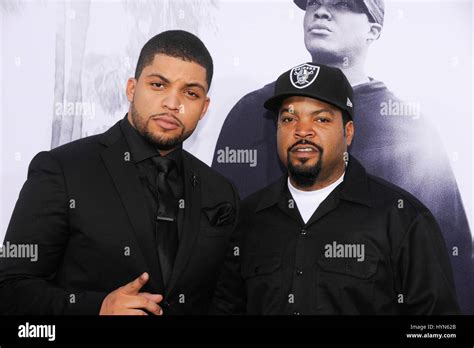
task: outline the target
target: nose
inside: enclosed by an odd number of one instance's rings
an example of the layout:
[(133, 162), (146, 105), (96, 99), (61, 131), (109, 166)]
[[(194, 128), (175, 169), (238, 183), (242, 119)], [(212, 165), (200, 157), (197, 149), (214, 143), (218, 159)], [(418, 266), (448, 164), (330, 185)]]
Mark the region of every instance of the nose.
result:
[(298, 120), (296, 126), (295, 132), (294, 134), (296, 139), (300, 140), (303, 139), (310, 139), (314, 137), (315, 136), (315, 132), (311, 121), (305, 120)]
[(331, 12), (328, 9), (328, 5), (323, 3), (315, 10), (314, 14), (314, 18), (317, 19), (324, 19), (331, 20), (332, 18)]
[(163, 100), (162, 101), (162, 106), (166, 108), (171, 111), (179, 111), (181, 103), (180, 100), (179, 96), (179, 92), (177, 91), (170, 90), (165, 96)]

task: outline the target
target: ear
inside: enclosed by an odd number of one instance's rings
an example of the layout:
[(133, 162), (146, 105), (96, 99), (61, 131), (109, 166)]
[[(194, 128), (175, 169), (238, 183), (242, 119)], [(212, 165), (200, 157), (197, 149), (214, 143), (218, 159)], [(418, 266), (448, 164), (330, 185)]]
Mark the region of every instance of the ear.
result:
[(368, 33), (367, 39), (368, 43), (371, 43), (379, 38), (381, 34), (382, 28), (382, 27), (380, 24), (376, 23), (370, 23), (370, 29)]
[(206, 97), (205, 102), (203, 108), (203, 109), (199, 118), (199, 120), (203, 120), (202, 119), (205, 115), (208, 109), (210, 102), (210, 98), (208, 97)]
[(134, 78), (129, 78), (127, 81), (126, 89), (126, 93), (128, 101), (131, 102), (132, 102), (134, 97), (137, 80)]
[(345, 132), (346, 144), (348, 148), (351, 144), (353, 139), (354, 133), (354, 126), (353, 121), (348, 121), (350, 122), (347, 122), (344, 128), (345, 130)]

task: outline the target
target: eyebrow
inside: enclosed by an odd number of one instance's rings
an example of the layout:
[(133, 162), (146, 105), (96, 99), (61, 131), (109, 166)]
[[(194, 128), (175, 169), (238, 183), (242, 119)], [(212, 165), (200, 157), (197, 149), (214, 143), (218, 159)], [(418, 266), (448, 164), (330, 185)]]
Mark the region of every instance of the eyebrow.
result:
[(194, 83), (189, 83), (185, 85), (188, 87), (197, 87), (201, 89), (205, 92), (206, 91), (205, 87), (201, 84), (197, 82), (192, 82)]
[[(335, 111), (331, 109), (325, 108), (327, 109), (322, 109), (316, 110), (312, 112), (311, 111), (311, 115), (316, 116), (320, 114), (320, 113), (327, 112), (334, 116), (335, 115)], [(285, 112), (292, 114), (297, 115), (297, 113), (294, 109), (294, 112), (291, 113), (289, 108), (284, 108), (280, 110), (280, 115)]]
[(325, 108), (327, 109), (322, 109), (311, 112), (312, 115), (319, 115), (320, 113), (327, 112), (331, 114), (331, 115), (335, 115), (335, 111), (331, 109)]
[(291, 113), (289, 108), (284, 108), (280, 110), (280, 115), (285, 112), (292, 114), (296, 113), (295, 112)]
[[(166, 83), (171, 83), (171, 81), (169, 79), (158, 73), (151, 73), (146, 76), (148, 77), (157, 77), (164, 81)], [(206, 91), (205, 87), (201, 84), (197, 82), (186, 83), (186, 87), (197, 87), (203, 90), (203, 92), (207, 92)]]
[(162, 75), (158, 73), (151, 73), (146, 76), (148, 77), (157, 77), (164, 81), (164, 82), (169, 83), (170, 83), (170, 80), (165, 77)]

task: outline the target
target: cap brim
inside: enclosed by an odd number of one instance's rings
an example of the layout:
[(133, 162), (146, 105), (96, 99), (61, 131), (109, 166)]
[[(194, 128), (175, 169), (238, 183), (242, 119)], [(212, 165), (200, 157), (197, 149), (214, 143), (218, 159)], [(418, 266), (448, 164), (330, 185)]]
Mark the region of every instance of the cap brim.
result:
[(300, 9), (305, 10), (306, 10), (307, 0), (294, 0), (294, 2)]
[[(381, 22), (377, 20), (375, 15), (374, 15), (373, 11), (370, 6), (365, 2), (367, 1), (361, 1), (361, 2), (364, 7), (365, 11), (369, 17), (370, 21), (374, 23), (378, 23), (382, 25), (383, 25), (383, 21)], [(307, 4), (307, 0), (294, 0), (293, 2), (301, 9), (305, 11), (306, 11)]]
[(321, 97), (316, 97), (308, 93), (300, 92), (302, 93), (294, 92), (289, 93), (282, 93), (274, 96), (267, 100), (263, 105), (266, 109), (271, 111), (278, 115), (281, 105), (284, 100), (289, 97), (300, 96), (306, 97), (324, 102), (333, 106), (341, 110), (341, 112), (345, 112), (349, 114), (349, 116), (352, 120), (352, 114), (347, 110), (338, 105), (335, 104), (331, 101)]
[(281, 95), (276, 95), (265, 101), (263, 106), (268, 110), (273, 112), (276, 114), (278, 114), (281, 105), (284, 99), (291, 96), (296, 96), (296, 94), (288, 95), (290, 94), (279, 94)]

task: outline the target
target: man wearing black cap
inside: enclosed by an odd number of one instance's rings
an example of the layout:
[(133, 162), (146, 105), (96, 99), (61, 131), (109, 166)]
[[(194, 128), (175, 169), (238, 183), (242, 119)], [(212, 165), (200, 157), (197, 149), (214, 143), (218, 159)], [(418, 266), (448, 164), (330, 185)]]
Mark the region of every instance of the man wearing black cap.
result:
[[(357, 124), (357, 132), (351, 145), (351, 153), (359, 159), (368, 172), (401, 187), (415, 196), (432, 211), (443, 233), (453, 268), (456, 287), (463, 313), (474, 313), (474, 296), (472, 281), (472, 238), (461, 198), (448, 156), (442, 146), (443, 142), (434, 127), (404, 102), (396, 96), (381, 82), (368, 77), (364, 67), (370, 46), (379, 38), (384, 22), (384, 0), (294, 0), (295, 4), (305, 11), (304, 24), (304, 41), (313, 61), (340, 68), (348, 79), (354, 90), (354, 118)], [(274, 82), (243, 97), (233, 108), (226, 119), (217, 142), (212, 166), (234, 182), (243, 198), (278, 179), (287, 170), (278, 160), (275, 141), (276, 127), (273, 112), (264, 108), (263, 103), (274, 93)], [(257, 166), (250, 166), (246, 163), (230, 163), (220, 161), (219, 151), (226, 149), (255, 149), (259, 160)]]
[(277, 113), (277, 141), (278, 155), (288, 172), (276, 182), (252, 195), (242, 202), (240, 218), (214, 297), (213, 313), (230, 314), (450, 314), (459, 314), (451, 268), (442, 235), (434, 218), (426, 207), (406, 191), (381, 179), (368, 174), (358, 160), (346, 153), (354, 135), (352, 88), (342, 72), (336, 68), (307, 63), (287, 71), (278, 78), (273, 96), (265, 102), (265, 108)]

